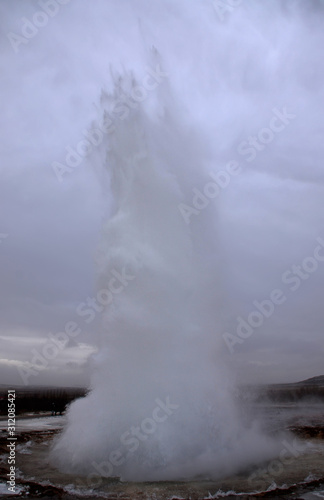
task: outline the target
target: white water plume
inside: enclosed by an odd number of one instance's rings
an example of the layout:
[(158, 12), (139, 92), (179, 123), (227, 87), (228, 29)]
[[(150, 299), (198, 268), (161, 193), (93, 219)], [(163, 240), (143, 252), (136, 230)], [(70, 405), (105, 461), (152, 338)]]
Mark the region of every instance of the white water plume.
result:
[(186, 188), (185, 175), (198, 168), (203, 173), (205, 152), (197, 137), (172, 115), (172, 101), (166, 91), (163, 112), (154, 122), (142, 107), (129, 112), (128, 118), (114, 122), (115, 131), (109, 137), (109, 150), (105, 163), (111, 180), (114, 203), (113, 213), (104, 225), (102, 243), (98, 255), (99, 291), (106, 290), (112, 277), (122, 276), (113, 302), (108, 304), (103, 321), (101, 343), (90, 393), (85, 399), (74, 403), (69, 411), (69, 423), (54, 450), (54, 455), (65, 469), (84, 473), (92, 469), (106, 475), (120, 476), (125, 480), (148, 480), (206, 478), (229, 472), (246, 462), (245, 454), (249, 451), (252, 461), (259, 457), (258, 446), (253, 449), (257, 434), (242, 427), (230, 394), (229, 373), (219, 355), (221, 338), (221, 281), (216, 258), (212, 266), (205, 265), (201, 239), (208, 214), (202, 212), (193, 228), (189, 227), (179, 209)]
[[(227, 19), (211, 28), (212, 6), (204, 2), (159, 2), (148, 12), (148, 18), (157, 22), (155, 9), (161, 13), (164, 28), (168, 19), (177, 26), (178, 40), (173, 31), (170, 36), (180, 44), (173, 47), (166, 34), (164, 41), (159, 37), (161, 58), (153, 59), (153, 66), (159, 65), (169, 76), (140, 103), (128, 107), (125, 116), (113, 119), (114, 130), (107, 135), (90, 160), (102, 179), (108, 177), (108, 197), (113, 199), (110, 215), (104, 223), (98, 259), (98, 291), (108, 290), (113, 278), (114, 295), (104, 313), (101, 337), (89, 396), (72, 404), (68, 414), (68, 424), (53, 450), (52, 457), (64, 470), (120, 477), (124, 480), (167, 480), (217, 477), (271, 456), (275, 447), (253, 427), (248, 429), (241, 423), (232, 395), (231, 375), (223, 359), (222, 316), (224, 305), (220, 242), (217, 227), (220, 197), (213, 200), (212, 207), (202, 210), (187, 224), (178, 206), (191, 198), (193, 188), (204, 186), (208, 181), (210, 168), (215, 172), (237, 153), (236, 145), (256, 128), (266, 126), (271, 118), (271, 110), (288, 102), (292, 88), (301, 95), (294, 110), (308, 100), (309, 82), (292, 59), (290, 70), (294, 75), (291, 85), (283, 85), (279, 74), (286, 76), (287, 50), (296, 33), (303, 34), (305, 30), (297, 2), (292, 2), (292, 8), (285, 10), (283, 2), (273, 2), (273, 9), (252, 3), (231, 10)], [(112, 105), (143, 82), (152, 58), (146, 56), (148, 32), (158, 26), (147, 22), (143, 37), (144, 54), (133, 78), (126, 67), (120, 78), (112, 77), (108, 91), (104, 90), (97, 123), (111, 113)], [(190, 39), (190, 25), (201, 46), (211, 44), (202, 61)], [(143, 2), (137, 1), (139, 10), (145, 16)], [(179, 73), (169, 70), (177, 61)], [(120, 17), (116, 2), (111, 3), (112, 7)], [(270, 164), (265, 154), (262, 161), (266, 167)], [(288, 175), (291, 162), (283, 167)], [(193, 72), (191, 85), (186, 79)], [(181, 96), (181, 76), (184, 82)]]

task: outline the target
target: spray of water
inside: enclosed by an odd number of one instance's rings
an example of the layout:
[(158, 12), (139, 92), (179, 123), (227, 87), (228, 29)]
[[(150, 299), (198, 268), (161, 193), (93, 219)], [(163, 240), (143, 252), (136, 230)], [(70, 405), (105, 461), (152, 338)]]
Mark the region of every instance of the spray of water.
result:
[[(153, 120), (143, 107), (130, 111), (127, 118), (115, 122), (114, 132), (108, 138), (109, 150), (104, 164), (110, 176), (114, 203), (112, 214), (104, 226), (101, 246), (98, 254), (99, 294), (103, 301), (110, 288), (115, 291), (113, 302), (109, 301), (104, 315), (100, 352), (97, 356), (91, 391), (87, 398), (74, 403), (69, 411), (69, 423), (52, 453), (66, 469), (86, 473), (91, 468), (105, 475), (117, 475), (127, 480), (187, 479), (197, 477), (213, 477), (234, 469), (239, 465), (248, 449), (251, 454), (251, 432), (241, 427), (231, 398), (228, 373), (219, 356), (221, 323), (214, 308), (221, 308), (220, 282), (216, 259), (210, 268), (205, 264), (201, 241), (207, 214), (201, 213), (195, 227), (189, 227), (179, 209), (186, 186), (183, 171), (204, 170), (205, 149), (197, 137), (172, 116), (172, 101), (167, 92), (160, 92), (160, 99), (165, 99), (162, 113)], [(116, 89), (112, 102), (121, 90)]]
[[(87, 397), (72, 404), (68, 412), (68, 423), (52, 452), (53, 461), (64, 469), (85, 474), (91, 472), (120, 477), (124, 480), (151, 480), (211, 478), (230, 472), (271, 455), (273, 447), (256, 429), (243, 427), (232, 397), (231, 377), (222, 359), (222, 277), (217, 226), (219, 197), (214, 200), (212, 210), (201, 210), (188, 225), (178, 206), (192, 194), (192, 187), (204, 185), (212, 162), (214, 171), (222, 166), (225, 155), (230, 161), (233, 137), (244, 138), (243, 125), (249, 115), (247, 131), (265, 121), (250, 112), (257, 109), (269, 122), (267, 100), (277, 106), (287, 94), (281, 87), (275, 72), (284, 66), (279, 47), (285, 52), (295, 25), (291, 23), (297, 2), (291, 12), (285, 12), (282, 2), (274, 2), (272, 26), (281, 28), (282, 44), (277, 30), (273, 38), (267, 26), (269, 14), (262, 14), (256, 4), (250, 2), (247, 11), (228, 12), (233, 16), (211, 27), (211, 5), (198, 1), (196, 6), (183, 6), (183, 26), (191, 25), (196, 8), (202, 17), (195, 33), (202, 35), (203, 17), (208, 15), (204, 34), (212, 45), (209, 62), (199, 60), (200, 93), (191, 86), (192, 100), (188, 99), (188, 83), (184, 82), (184, 102), (192, 102), (191, 112), (172, 97), (172, 86), (180, 97), (178, 76), (172, 71), (173, 81), (167, 79), (142, 102), (129, 107), (125, 116), (114, 119), (114, 130), (106, 135), (92, 162), (100, 172), (100, 178), (107, 177), (109, 197), (113, 199), (111, 213), (104, 224), (98, 258), (98, 289), (103, 302), (107, 301), (103, 320), (99, 351), (96, 357), (91, 389)], [(143, 81), (125, 72), (112, 78), (113, 84), (101, 99), (99, 120), (110, 114), (115, 101), (120, 101)], [(165, 15), (169, 7), (172, 20), (177, 10), (175, 2), (158, 3)], [(148, 58), (147, 63), (168, 70), (163, 58)], [(204, 91), (210, 96), (210, 102), (217, 105), (211, 112), (203, 101)], [(168, 62), (172, 64), (172, 52), (165, 41)], [(187, 75), (188, 57), (183, 63), (182, 75)], [(272, 89), (267, 79), (269, 75), (274, 77)], [(211, 133), (218, 129), (212, 145)], [(107, 290), (115, 292), (111, 301)]]

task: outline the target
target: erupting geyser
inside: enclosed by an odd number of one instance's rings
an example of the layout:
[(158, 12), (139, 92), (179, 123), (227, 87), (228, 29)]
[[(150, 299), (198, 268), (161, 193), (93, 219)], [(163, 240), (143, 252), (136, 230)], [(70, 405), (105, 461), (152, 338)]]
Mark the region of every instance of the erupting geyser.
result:
[[(91, 389), (87, 397), (72, 404), (68, 412), (68, 424), (52, 450), (53, 461), (66, 471), (120, 477), (124, 480), (166, 480), (216, 477), (270, 456), (274, 448), (252, 427), (247, 429), (242, 423), (232, 397), (231, 376), (225, 365), (222, 317), (224, 302), (220, 256), (221, 239), (218, 234), (220, 195), (210, 193), (208, 204), (196, 199), (195, 210), (189, 221), (180, 209), (181, 203), (193, 206), (193, 198), (211, 182), (211, 175), (224, 168), (228, 161), (237, 159), (243, 168), (239, 179), (256, 171), (264, 184), (271, 171), (270, 187), (293, 175), (297, 177), (310, 167), (305, 149), (297, 150), (296, 137), (304, 141), (303, 127), (278, 121), (278, 115), (302, 116), (301, 124), (305, 122), (312, 94), (321, 92), (317, 61), (323, 31), (317, 20), (323, 11), (316, 2), (283, 1), (261, 2), (221, 2), (233, 6), (221, 14), (216, 8), (219, 3), (206, 0), (96, 1), (102, 16), (86, 2), (81, 2), (86, 22), (89, 15), (95, 25), (87, 25), (98, 48), (91, 51), (99, 84), (84, 85), (84, 91), (94, 95), (93, 88), (104, 87), (94, 130), (104, 123), (105, 131), (87, 161), (97, 170), (104, 186), (110, 212), (104, 224), (98, 258), (98, 296), (105, 307), (98, 352), (95, 358)], [(105, 58), (111, 65), (111, 74), (97, 69)], [(267, 200), (272, 210), (276, 202)]]
[[(72, 405), (68, 413), (68, 425), (53, 451), (53, 456), (67, 470), (83, 473), (98, 473), (104, 476), (119, 476), (125, 480), (164, 480), (214, 477), (234, 469), (246, 459), (245, 450), (254, 460), (253, 447), (255, 435), (240, 425), (230, 394), (227, 372), (219, 354), (221, 338), (219, 313), (221, 306), (217, 262), (209, 267), (204, 260), (204, 243), (209, 247), (208, 238), (202, 243), (207, 213), (202, 212), (193, 226), (187, 224), (179, 208), (186, 190), (186, 177), (198, 168), (203, 173), (205, 152), (199, 140), (173, 117), (171, 100), (165, 88), (158, 97), (165, 100), (153, 120), (143, 105), (128, 111), (127, 116), (114, 122), (114, 130), (107, 139), (107, 156), (104, 162), (110, 178), (114, 202), (111, 216), (104, 225), (101, 248), (98, 254), (98, 294), (109, 303), (104, 314), (100, 352), (97, 356), (90, 395)], [(129, 78), (125, 77), (117, 86), (114, 96), (102, 100), (107, 108), (123, 94)]]

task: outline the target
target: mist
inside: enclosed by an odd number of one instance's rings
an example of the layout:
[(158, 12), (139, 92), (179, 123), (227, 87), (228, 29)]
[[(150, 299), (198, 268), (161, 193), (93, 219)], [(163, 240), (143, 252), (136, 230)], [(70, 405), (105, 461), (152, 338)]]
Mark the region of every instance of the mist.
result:
[[(7, 91), (3, 137), (7, 147), (5, 158), (16, 166), (17, 172), (33, 168), (67, 198), (81, 186), (91, 213), (93, 200), (97, 212), (91, 217), (84, 211), (74, 220), (82, 232), (83, 221), (102, 220), (95, 259), (95, 299), (78, 305), (77, 315), (88, 324), (100, 314), (101, 325), (86, 338), (98, 351), (91, 359), (91, 380), (88, 397), (70, 405), (67, 427), (53, 448), (52, 461), (64, 470), (86, 474), (90, 471), (108, 476), (118, 475), (124, 480), (158, 480), (218, 477), (270, 457), (278, 447), (260, 432), (258, 423), (242, 424), (233, 395), (238, 380), (295, 379), (322, 367), (322, 308), (319, 298), (323, 273), (320, 247), (317, 262), (303, 263), (315, 254), (323, 225), (323, 213), (318, 209), (323, 196), (322, 140), (323, 68), (323, 7), (321, 2), (275, 1), (266, 4), (252, 1), (238, 2), (182, 1), (100, 1), (90, 3), (81, 0), (62, 4), (44, 27), (26, 28), (18, 13), (20, 2), (13, 2), (12, 10), (1, 7), (6, 25), (24, 37), (25, 42), (10, 37), (11, 54), (26, 55), (10, 74), (16, 85)], [(26, 2), (25, 18), (33, 20), (40, 3)], [(297, 279), (293, 265), (302, 264), (307, 277)], [(22, 150), (9, 153), (18, 132)], [(255, 301), (266, 304), (256, 317), (249, 316), (256, 310)], [(26, 99), (20, 89), (38, 98)], [(13, 114), (8, 104), (16, 98)], [(9, 60), (8, 46), (3, 61)], [(28, 168), (21, 160), (28, 157)]]
[[(103, 226), (103, 237), (98, 253), (98, 302), (105, 307), (99, 353), (95, 358), (95, 368), (90, 393), (85, 399), (73, 404), (69, 411), (69, 423), (53, 450), (53, 457), (64, 470), (85, 473), (92, 469), (105, 476), (118, 475), (124, 480), (134, 481), (208, 478), (231, 472), (243, 463), (248, 451), (252, 462), (260, 458), (260, 447), (267, 456), (275, 447), (254, 429), (242, 429), (231, 395), (230, 375), (220, 356), (221, 328), (220, 312), (222, 303), (220, 274), (216, 261), (209, 267), (205, 262), (205, 251), (217, 252), (217, 243), (208, 237), (201, 249), (205, 228), (210, 225), (209, 214), (202, 212), (192, 229), (184, 219), (183, 207), (188, 176), (197, 170), (203, 177), (205, 168), (205, 147), (198, 135), (184, 124), (169, 91), (169, 84), (162, 85), (155, 98), (159, 107), (154, 115), (138, 105), (138, 109), (124, 111), (123, 119), (115, 121), (107, 142), (107, 154), (104, 165), (110, 178), (113, 197), (112, 212)], [(127, 75), (118, 79), (115, 95), (102, 99), (104, 116), (111, 116), (111, 108), (120, 102), (122, 96), (137, 88), (137, 82)], [(95, 432), (83, 432), (89, 421)], [(211, 294), (211, 283), (218, 283), (218, 288)]]

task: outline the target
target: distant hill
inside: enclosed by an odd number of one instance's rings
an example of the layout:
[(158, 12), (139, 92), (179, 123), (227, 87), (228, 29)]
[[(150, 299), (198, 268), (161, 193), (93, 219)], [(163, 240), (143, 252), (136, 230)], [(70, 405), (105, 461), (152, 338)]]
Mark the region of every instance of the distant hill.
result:
[(313, 377), (312, 378), (299, 382), (298, 382), (293, 385), (297, 385), (302, 386), (300, 385), (307, 386), (324, 386), (324, 375), (319, 376)]
[(303, 381), (292, 383), (269, 384), (242, 386), (240, 396), (241, 399), (247, 401), (260, 403), (264, 402), (283, 403), (292, 403), (302, 401), (324, 401), (324, 375), (320, 375)]
[[(66, 407), (74, 400), (85, 396), (87, 392), (87, 389), (72, 387), (59, 387), (29, 386), (27, 387), (10, 387), (15, 390), (16, 397), (15, 399), (16, 411), (17, 414), (25, 412), (63, 412)], [(0, 386), (0, 416), (6, 414), (8, 403), (7, 401), (8, 389)]]

